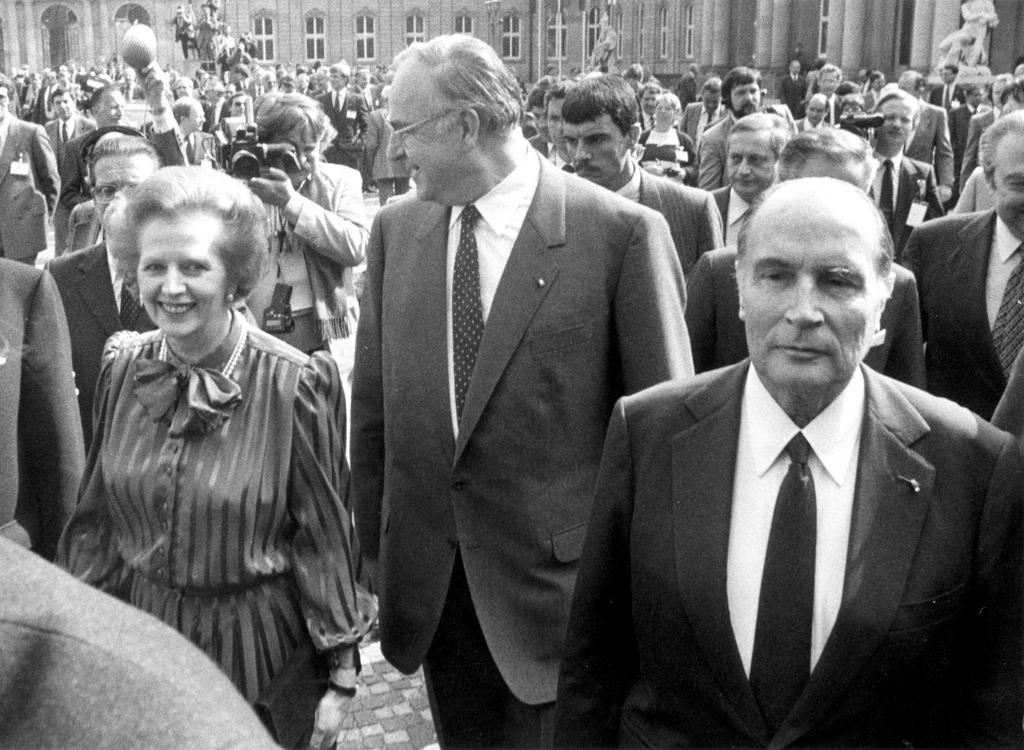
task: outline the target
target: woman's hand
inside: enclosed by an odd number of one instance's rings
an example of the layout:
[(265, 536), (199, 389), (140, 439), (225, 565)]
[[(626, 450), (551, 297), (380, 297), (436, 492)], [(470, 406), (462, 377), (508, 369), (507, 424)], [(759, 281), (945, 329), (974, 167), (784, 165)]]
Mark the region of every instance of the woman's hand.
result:
[(337, 742), (344, 719), (348, 713), (352, 699), (337, 691), (329, 688), (324, 695), (319, 703), (316, 711), (313, 731), (310, 741), (310, 750), (332, 750)]
[(251, 191), (265, 203), (280, 208), (284, 208), (295, 192), (294, 188), (288, 174), (278, 168), (270, 168), (267, 177), (259, 177), (249, 180), (248, 185)]

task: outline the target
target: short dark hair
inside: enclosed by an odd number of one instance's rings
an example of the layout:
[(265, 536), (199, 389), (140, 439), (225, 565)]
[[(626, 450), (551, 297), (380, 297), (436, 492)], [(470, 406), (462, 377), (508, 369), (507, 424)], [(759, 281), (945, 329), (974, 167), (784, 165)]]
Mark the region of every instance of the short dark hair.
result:
[(950, 63), (942, 66), (942, 70), (947, 70), (951, 72), (954, 76), (958, 75), (959, 71), (959, 67), (955, 64)]
[(722, 80), (717, 76), (709, 76), (702, 85), (701, 91), (710, 91), (718, 93), (721, 93), (722, 89)]
[(622, 77), (603, 75), (584, 79), (568, 91), (562, 110), (562, 117), (567, 123), (578, 124), (597, 119), (603, 114), (609, 115), (613, 122), (625, 136), (639, 120), (639, 107), (636, 96), (628, 83)]
[(760, 88), (762, 84), (761, 75), (759, 71), (753, 68), (745, 66), (737, 66), (730, 70), (722, 80), (722, 96), (726, 107), (732, 112), (731, 92), (735, 87), (743, 85), (755, 84)]
[(539, 86), (534, 86), (529, 93), (526, 100), (526, 109), (531, 110), (535, 108), (544, 107), (545, 103), (546, 91)]
[(639, 63), (632, 63), (623, 74), (623, 78), (629, 79), (642, 80), (644, 73), (642, 65)]
[(574, 81), (568, 80), (563, 80), (555, 83), (545, 94), (544, 104), (546, 112), (551, 101), (556, 100), (564, 100), (571, 89), (576, 85)]

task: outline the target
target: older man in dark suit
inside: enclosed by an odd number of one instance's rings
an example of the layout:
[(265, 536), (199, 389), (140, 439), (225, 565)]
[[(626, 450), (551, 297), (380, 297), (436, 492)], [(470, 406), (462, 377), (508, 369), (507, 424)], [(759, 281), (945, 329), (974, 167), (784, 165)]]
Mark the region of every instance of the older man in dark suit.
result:
[(80, 478), (85, 467), (80, 421), (76, 406), (70, 342), (61, 301), (51, 276), (27, 265), (0, 258), (0, 536), (17, 542), (52, 560), (61, 533), (75, 506)]
[(835, 179), (815, 178), (785, 182), (759, 206), (739, 247), (737, 275), (751, 358), (731, 367), (659, 386), (618, 401), (609, 427), (568, 630), (558, 694), (555, 745), (577, 747), (1021, 747), (1024, 692), (1022, 661), (1022, 453), (1013, 438), (960, 407), (862, 367), (891, 287), (892, 244), (878, 210), (862, 190)]
[(680, 265), (663, 216), (554, 168), (520, 136), (521, 97), (517, 83), (491, 47), (472, 37), (453, 35), (413, 45), (398, 58), (391, 105), (391, 157), (404, 156), (416, 180), (417, 196), (383, 207), (371, 232), (354, 375), (351, 451), (356, 523), (364, 556), (376, 567), (383, 653), (406, 673), (423, 664), (441, 746), (538, 747), (550, 743), (556, 680), (567, 613), (609, 409), (617, 397), (660, 381), (693, 374), (683, 312), (685, 295)]
[[(698, 373), (736, 363), (749, 356), (744, 323), (740, 317), (735, 268), (736, 254), (735, 247), (727, 247), (704, 255), (687, 279), (688, 297), (686, 316), (691, 339), (695, 368)], [(924, 357), (917, 289), (914, 277), (906, 268), (895, 265), (893, 291), (883, 310), (880, 327), (863, 362), (879, 372), (920, 388), (925, 388)], [(799, 135), (786, 144), (779, 160), (780, 180), (789, 180), (805, 177), (832, 177), (846, 181), (866, 191), (872, 182), (877, 165), (867, 142), (851, 133), (837, 129), (828, 128)]]
[(662, 214), (668, 222), (684, 274), (688, 273), (701, 255), (723, 244), (721, 218), (709, 193), (647, 172), (637, 162), (633, 154), (640, 131), (638, 106), (631, 87), (619, 77), (602, 76), (584, 80), (567, 92), (561, 112), (569, 158), (577, 175)]
[(8, 104), (11, 84), (0, 75), (0, 256), (30, 264), (34, 264), (37, 254), (47, 248), (46, 224), (55, 207), (60, 181), (54, 152), (42, 126), (20, 121), (10, 112)]
[(910, 235), (903, 263), (916, 274), (919, 288), (929, 391), (961, 404), (989, 420), (1004, 391), (1013, 362), (1024, 343), (1024, 265), (1020, 248), (1024, 238), (1024, 210), (1018, 189), (1024, 178), (1024, 110), (1000, 117), (987, 133), (992, 157), (985, 176), (994, 193), (995, 210), (951, 216), (921, 226)]
[(136, 275), (135, 251), (131, 227), (124, 225), (125, 191), (142, 183), (160, 168), (159, 157), (151, 144), (143, 138), (126, 136), (99, 144), (94, 152), (96, 184), (94, 190), (98, 221), (102, 222), (105, 239), (89, 247), (55, 258), (48, 266), (56, 281), (67, 317), (81, 420), (87, 450), (92, 438), (93, 398), (101, 366), (101, 357), (106, 340), (118, 330), (148, 331), (155, 327), (139, 303)]
[(330, 66), (329, 71), (330, 89), (316, 98), (327, 115), (336, 134), (335, 138), (324, 154), (326, 160), (331, 163), (341, 164), (358, 170), (363, 148), (368, 112), (366, 102), (361, 94), (352, 91), (347, 87), (351, 74), (351, 68), (347, 62), (342, 61)]

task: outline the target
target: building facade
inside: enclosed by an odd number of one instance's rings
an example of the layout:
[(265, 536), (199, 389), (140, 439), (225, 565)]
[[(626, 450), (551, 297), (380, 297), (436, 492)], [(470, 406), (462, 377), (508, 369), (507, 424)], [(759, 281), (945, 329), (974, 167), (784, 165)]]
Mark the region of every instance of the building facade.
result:
[[(258, 58), (268, 62), (333, 61), (343, 58), (357, 65), (386, 66), (400, 50), (415, 41), (450, 32), (472, 33), (490, 43), (525, 82), (548, 72), (568, 74), (589, 68), (594, 49), (604, 41), (614, 47), (609, 64), (616, 69), (636, 61), (661, 78), (672, 80), (686, 67), (695, 63), (704, 72), (722, 72), (735, 64), (751, 64), (763, 70), (769, 83), (795, 55), (808, 63), (823, 53), (851, 74), (862, 68), (878, 68), (890, 75), (909, 68), (929, 72), (935, 64), (939, 42), (960, 26), (960, 0), (220, 0), (222, 16), (235, 33), (251, 29), (257, 38)], [(114, 55), (125, 29), (136, 20), (154, 27), (162, 63), (183, 67), (182, 55), (172, 36), (176, 0), (0, 0), (0, 61), (7, 72), (26, 64), (36, 70), (71, 60), (93, 65)], [(1024, 49), (1024, 4), (1015, 0), (994, 0), (1000, 23), (991, 32), (989, 52), (992, 71), (1009, 70)]]

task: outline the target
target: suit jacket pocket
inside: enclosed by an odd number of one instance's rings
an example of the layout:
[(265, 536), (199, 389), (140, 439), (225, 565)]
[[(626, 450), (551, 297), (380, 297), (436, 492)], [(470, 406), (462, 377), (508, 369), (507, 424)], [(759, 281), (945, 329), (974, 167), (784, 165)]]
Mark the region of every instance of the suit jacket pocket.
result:
[(575, 526), (552, 535), (551, 540), (553, 557), (560, 562), (565, 563), (573, 562), (579, 559), (582, 549), (587, 527), (587, 523), (581, 523)]
[(963, 599), (966, 584), (961, 584), (950, 590), (925, 600), (905, 603), (901, 604), (890, 628), (890, 632), (911, 630), (930, 626), (940, 622), (956, 614)]
[(531, 352), (535, 355), (539, 355), (549, 352), (562, 350), (567, 348), (586, 344), (592, 337), (592, 325), (587, 321), (556, 330), (543, 330), (533, 333), (530, 339)]

